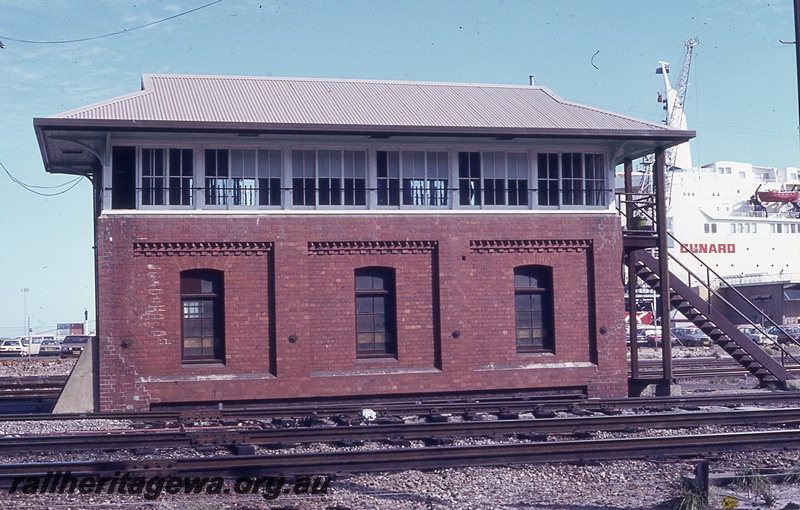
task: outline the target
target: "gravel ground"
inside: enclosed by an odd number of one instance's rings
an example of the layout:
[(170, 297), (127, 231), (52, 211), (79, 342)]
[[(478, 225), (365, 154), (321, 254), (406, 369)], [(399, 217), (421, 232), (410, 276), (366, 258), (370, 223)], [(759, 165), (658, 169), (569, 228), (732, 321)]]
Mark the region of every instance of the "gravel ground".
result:
[[(50, 495), (2, 494), (0, 508), (91, 508), (218, 509), (243, 510), (256, 508), (318, 510), (371, 509), (501, 509), (573, 510), (660, 509), (671, 498), (680, 494), (679, 480), (693, 473), (693, 462), (620, 461), (586, 465), (558, 464), (511, 467), (471, 468), (339, 476), (331, 480), (324, 494), (281, 494), (274, 500), (265, 499), (264, 494), (235, 494), (235, 481), (226, 480), (219, 495), (170, 495), (163, 492), (151, 501), (139, 494), (78, 494)], [(752, 463), (794, 465), (798, 460), (797, 452), (724, 455), (712, 464), (712, 473), (745, 469)], [(738, 508), (766, 508), (764, 497), (753, 494), (749, 497), (746, 490), (729, 486), (711, 488), (709, 508), (722, 508), (723, 498), (735, 496), (739, 503)], [(769, 490), (775, 498), (770, 508), (784, 509), (800, 502), (800, 486), (791, 484), (773, 485)], [(283, 487), (290, 487), (290, 480)]]
[(0, 377), (52, 376), (66, 376), (70, 374), (77, 358), (54, 359), (33, 357), (24, 359), (16, 358), (6, 358), (0, 359)]

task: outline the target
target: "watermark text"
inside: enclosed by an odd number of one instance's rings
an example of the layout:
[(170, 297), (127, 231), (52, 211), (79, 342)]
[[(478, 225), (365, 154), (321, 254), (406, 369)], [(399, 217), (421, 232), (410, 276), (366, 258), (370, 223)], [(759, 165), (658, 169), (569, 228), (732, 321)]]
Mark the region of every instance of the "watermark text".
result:
[(225, 494), (261, 494), (264, 499), (273, 500), (282, 495), (311, 495), (326, 494), (330, 483), (330, 476), (300, 476), (296, 478), (276, 477), (242, 477), (232, 480), (218, 477), (141, 476), (117, 471), (112, 476), (90, 475), (74, 475), (68, 472), (49, 472), (44, 476), (21, 476), (13, 478), (8, 494), (125, 494), (140, 496), (148, 500), (158, 499), (162, 494), (206, 494), (210, 495)]

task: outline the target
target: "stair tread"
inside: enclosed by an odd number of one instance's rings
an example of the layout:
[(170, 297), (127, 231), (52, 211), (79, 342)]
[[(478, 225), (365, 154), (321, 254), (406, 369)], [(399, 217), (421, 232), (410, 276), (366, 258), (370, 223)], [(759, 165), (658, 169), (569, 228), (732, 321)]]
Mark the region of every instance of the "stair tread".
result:
[[(708, 304), (682, 281), (671, 272), (669, 274), (670, 282), (675, 281), (674, 286), (670, 284), (669, 301), (671, 307), (678, 311), (699, 328), (741, 365), (762, 382), (767, 381), (783, 382), (782, 377), (791, 377), (779, 363), (770, 357), (768, 361), (752, 349), (756, 349), (766, 355), (761, 347), (751, 342), (743, 342), (742, 335), (738, 330), (726, 332), (725, 328), (734, 327), (719, 311), (709, 308)], [(642, 251), (640, 258), (636, 264), (635, 273), (648, 287), (658, 290), (662, 280), (658, 273), (661, 269), (656, 262), (658, 258), (646, 251)], [(737, 338), (744, 343), (745, 347), (736, 342)], [(757, 360), (764, 359), (764, 363)]]

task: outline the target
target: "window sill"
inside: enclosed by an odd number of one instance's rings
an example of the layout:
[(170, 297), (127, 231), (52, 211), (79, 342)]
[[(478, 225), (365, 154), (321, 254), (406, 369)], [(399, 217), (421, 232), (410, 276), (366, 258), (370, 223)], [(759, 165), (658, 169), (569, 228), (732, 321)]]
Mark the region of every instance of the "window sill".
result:
[(218, 367), (219, 366), (225, 366), (226, 364), (224, 360), (219, 360), (216, 359), (212, 360), (181, 360), (181, 366), (192, 366), (192, 367), (205, 365)]
[(369, 357), (357, 357), (356, 360), (358, 362), (398, 362), (398, 359), (394, 356), (371, 356)]

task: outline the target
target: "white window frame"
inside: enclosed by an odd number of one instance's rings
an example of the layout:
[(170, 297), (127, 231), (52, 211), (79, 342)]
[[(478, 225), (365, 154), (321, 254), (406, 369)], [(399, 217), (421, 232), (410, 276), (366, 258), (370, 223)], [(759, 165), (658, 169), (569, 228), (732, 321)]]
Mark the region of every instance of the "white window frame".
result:
[[(372, 197), (369, 201), (372, 207), (379, 210), (406, 209), (419, 209), (442, 210), (452, 208), (452, 151), (434, 148), (398, 147), (381, 147), (371, 151), (374, 171), (369, 173), (372, 180), (369, 192)], [(386, 153), (386, 176), (378, 176), (379, 160), (382, 158), (381, 153)]]
[[(608, 184), (608, 155), (602, 151), (572, 148), (567, 150), (541, 150), (534, 153), (532, 174), (534, 207), (545, 209), (571, 209), (586, 210), (607, 209), (610, 202)], [(597, 165), (592, 165), (595, 170), (590, 177), (587, 173), (587, 162), (596, 163), (598, 159), (602, 162), (599, 166), (600, 179), (597, 175)], [(548, 166), (546, 173), (540, 173), (540, 158), (544, 158)], [(580, 168), (576, 170), (571, 165), (580, 160)], [(541, 203), (540, 198), (547, 195), (547, 203)], [(551, 203), (554, 194), (558, 203)], [(596, 201), (602, 202), (594, 204), (586, 203)], [(541, 187), (544, 182), (547, 187)], [(551, 165), (555, 162), (556, 168)]]
[[(283, 185), (283, 149), (269, 145), (254, 147), (206, 145), (202, 151), (203, 157), (201, 163), (196, 165), (196, 170), (202, 173), (202, 185), (201, 192), (203, 209), (282, 209), (284, 200), (282, 191)], [(212, 152), (227, 151), (227, 167), (225, 175), (210, 176), (207, 172), (208, 168), (207, 155)], [(261, 180), (267, 180), (267, 203), (261, 204)], [(211, 179), (220, 182), (221, 186), (211, 187), (207, 185)], [(212, 190), (216, 190), (214, 203), (208, 203)], [(275, 179), (279, 179), (277, 192), (273, 188)], [(274, 203), (274, 198), (278, 198), (279, 203)]]
[[(370, 152), (365, 148), (358, 148), (347, 146), (316, 146), (312, 147), (290, 146), (288, 149), (290, 166), (288, 173), (290, 179), (288, 184), (290, 201), (284, 207), (291, 209), (365, 209), (369, 208), (371, 190), (369, 184), (371, 176), (371, 167)], [(295, 179), (304, 179), (302, 190), (303, 194), (303, 203), (296, 203)], [(327, 200), (322, 200), (323, 190), (320, 183), (327, 179), (330, 184), (336, 182), (337, 186), (328, 186)], [(357, 203), (360, 192), (363, 192), (363, 203)], [(313, 192), (308, 192), (307, 185), (313, 183)], [(302, 170), (297, 166), (302, 157)], [(313, 204), (308, 201), (313, 195)], [(349, 179), (351, 186), (347, 188)], [(348, 204), (348, 197), (352, 203)]]
[[(172, 145), (154, 144), (142, 144), (136, 146), (136, 205), (141, 209), (195, 209), (197, 205), (196, 186), (197, 152), (191, 147), (183, 146), (179, 144)], [(173, 151), (180, 151), (181, 161), (184, 156), (184, 151), (190, 151), (192, 159), (192, 176), (183, 175), (175, 176), (169, 175), (173, 155)], [(182, 181), (188, 181), (189, 203), (170, 204), (170, 184), (172, 179), (178, 179)], [(149, 166), (146, 161), (145, 155), (151, 151), (160, 151), (163, 155), (163, 162), (164, 172), (160, 175), (145, 175), (145, 168)], [(163, 203), (145, 203), (145, 183), (147, 179), (155, 183), (160, 179), (164, 185), (160, 188), (156, 187), (151, 188), (153, 192), (153, 202), (157, 202), (156, 197), (160, 192)], [(183, 189), (182, 185), (179, 189)]]

